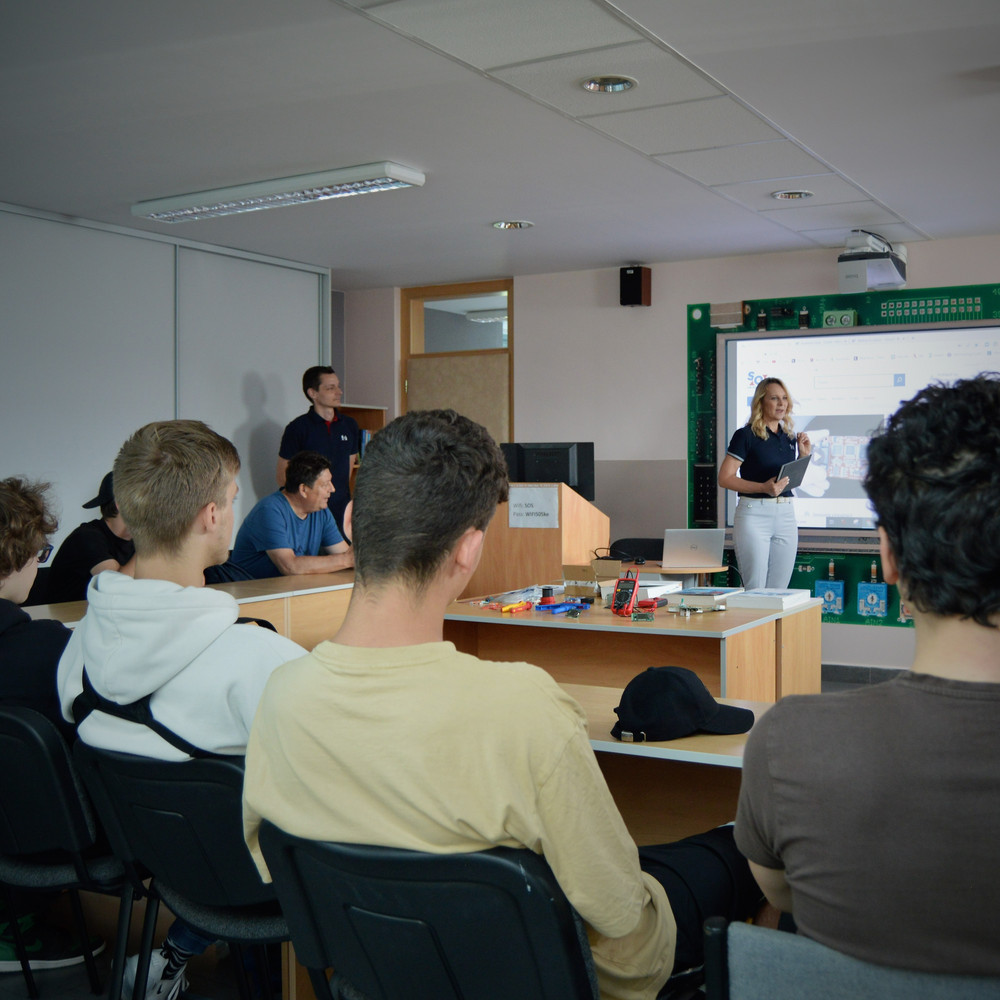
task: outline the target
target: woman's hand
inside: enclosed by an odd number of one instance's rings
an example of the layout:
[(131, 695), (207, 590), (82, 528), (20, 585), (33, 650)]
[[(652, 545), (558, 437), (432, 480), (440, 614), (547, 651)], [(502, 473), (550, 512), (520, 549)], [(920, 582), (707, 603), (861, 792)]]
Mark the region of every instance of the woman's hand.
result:
[(807, 433), (805, 432), (799, 432), (796, 437), (798, 448), (799, 457), (807, 456), (811, 454), (811, 442)]
[(765, 490), (771, 496), (776, 497), (781, 495), (788, 487), (789, 481), (789, 477), (785, 476), (778, 480), (773, 478), (762, 484)]

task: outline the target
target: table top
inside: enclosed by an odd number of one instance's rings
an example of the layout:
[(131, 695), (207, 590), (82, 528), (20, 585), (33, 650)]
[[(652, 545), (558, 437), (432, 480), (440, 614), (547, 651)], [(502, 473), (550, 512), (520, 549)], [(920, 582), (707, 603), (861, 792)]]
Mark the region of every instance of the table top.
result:
[[(209, 585), (213, 589), (231, 594), (240, 605), (257, 602), (353, 588), (354, 580), (354, 569), (349, 569), (330, 573), (293, 576), (281, 576), (259, 580), (239, 581)], [(85, 600), (55, 604), (44, 604), (22, 608), (33, 620), (53, 619), (70, 627), (80, 621), (86, 612), (87, 604)]]
[[(618, 688), (564, 683), (559, 685), (580, 704), (587, 717), (591, 745), (596, 751), (738, 768), (742, 766), (743, 751), (748, 734), (724, 735), (701, 733), (675, 740), (660, 742), (624, 743), (611, 736), (611, 730), (617, 719), (613, 709), (620, 703), (621, 692)], [(758, 720), (771, 707), (772, 703), (727, 699), (717, 699), (720, 704), (749, 708)]]
[(353, 588), (354, 582), (354, 569), (348, 569), (331, 573), (288, 576), (280, 576), (258, 580), (236, 581), (209, 585), (214, 589), (229, 593), (241, 604), (264, 600), (269, 600), (315, 593)]
[(726, 571), (730, 568), (725, 564), (715, 565), (676, 567), (663, 567), (660, 561), (647, 560), (641, 564), (630, 562), (622, 563), (622, 571), (637, 571), (640, 575), (644, 573), (671, 577), (701, 574), (712, 574)]
[(666, 607), (657, 608), (653, 621), (635, 621), (615, 615), (608, 609), (596, 604), (575, 619), (536, 610), (513, 613), (502, 613), (469, 601), (453, 602), (447, 609), (445, 620), (458, 622), (467, 621), (485, 624), (508, 624), (516, 626), (608, 631), (623, 631), (656, 635), (687, 636), (721, 639), (790, 615), (820, 607), (821, 599), (814, 599), (790, 609), (780, 610), (735, 608), (722, 611), (708, 610), (688, 615), (667, 611)]

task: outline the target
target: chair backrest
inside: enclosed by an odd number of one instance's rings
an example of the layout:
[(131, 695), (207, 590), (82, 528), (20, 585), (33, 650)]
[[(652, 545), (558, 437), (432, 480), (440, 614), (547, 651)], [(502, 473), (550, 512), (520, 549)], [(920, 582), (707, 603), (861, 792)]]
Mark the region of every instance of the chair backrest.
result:
[(544, 860), (530, 851), (499, 848), (479, 853), (440, 855), (374, 846), (319, 842), (296, 838), (265, 821), (259, 837), (300, 962), (312, 969), (332, 968), (370, 1000), (587, 1000), (596, 994), (588, 969), (589, 949), (579, 933), (577, 918)]
[(0, 854), (21, 855), (39, 852), (64, 851), (77, 855), (94, 844), (97, 828), (88, 800), (75, 768), (66, 742), (51, 721), (37, 711), (24, 707), (0, 706)]
[(706, 983), (708, 1000), (844, 1000), (983, 1000), (1000, 997), (1000, 978), (935, 974), (877, 965), (843, 954), (801, 935), (738, 923), (727, 924), (722, 918), (711, 918), (706, 924)]
[(243, 778), (243, 758), (210, 758), (170, 762), (95, 748), (78, 741), (73, 753), (116, 854), (133, 873), (147, 870), (160, 882), (194, 903), (218, 907), (236, 907), (274, 900), (273, 888), (263, 883), (243, 839), (241, 802)]
[(610, 557), (632, 562), (639, 557), (645, 560), (659, 561), (663, 553), (663, 536), (655, 538), (623, 538), (612, 542), (610, 548)]

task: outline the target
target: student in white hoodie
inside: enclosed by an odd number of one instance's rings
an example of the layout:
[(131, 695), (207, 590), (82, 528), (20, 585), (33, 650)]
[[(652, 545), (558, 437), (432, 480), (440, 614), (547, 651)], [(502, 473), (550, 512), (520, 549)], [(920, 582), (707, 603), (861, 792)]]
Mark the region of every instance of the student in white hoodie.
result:
[[(59, 663), (57, 684), (63, 716), (77, 723), (79, 738), (93, 746), (168, 760), (186, 760), (189, 747), (224, 754), (243, 755), (261, 691), (271, 672), (279, 665), (306, 652), (295, 643), (265, 628), (237, 622), (239, 607), (230, 595), (204, 587), (204, 569), (226, 559), (233, 528), (233, 507), (240, 461), (234, 445), (197, 420), (152, 422), (135, 432), (121, 448), (114, 467), (116, 501), (135, 542), (135, 577), (103, 571), (89, 584), (87, 613), (75, 631)], [(178, 920), (153, 960), (145, 996), (151, 1000), (172, 1000), (186, 985), (183, 975), (185, 961), (210, 943)], [(121, 708), (145, 701), (158, 729), (122, 716)], [(126, 966), (123, 996), (131, 999), (136, 965), (134, 956)]]

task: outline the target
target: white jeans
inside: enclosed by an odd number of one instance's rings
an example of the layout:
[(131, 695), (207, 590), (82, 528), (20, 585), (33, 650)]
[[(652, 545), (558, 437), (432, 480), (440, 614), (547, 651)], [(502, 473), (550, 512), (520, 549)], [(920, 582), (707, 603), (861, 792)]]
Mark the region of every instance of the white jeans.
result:
[(784, 589), (788, 587), (797, 554), (798, 530), (791, 498), (759, 499), (740, 497), (734, 516), (733, 538), (736, 558), (743, 585), (746, 589), (763, 587)]

